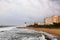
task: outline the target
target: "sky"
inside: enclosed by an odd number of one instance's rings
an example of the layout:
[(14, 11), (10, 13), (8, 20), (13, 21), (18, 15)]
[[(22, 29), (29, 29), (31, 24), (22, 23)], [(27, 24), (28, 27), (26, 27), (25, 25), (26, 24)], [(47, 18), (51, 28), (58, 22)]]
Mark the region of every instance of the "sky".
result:
[(0, 25), (21, 25), (25, 23), (23, 22), (28, 22), (26, 23), (31, 24), (33, 22), (44, 22), (44, 18), (50, 16), (54, 15), (56, 12), (59, 16), (60, 14), (60, 0), (0, 0)]

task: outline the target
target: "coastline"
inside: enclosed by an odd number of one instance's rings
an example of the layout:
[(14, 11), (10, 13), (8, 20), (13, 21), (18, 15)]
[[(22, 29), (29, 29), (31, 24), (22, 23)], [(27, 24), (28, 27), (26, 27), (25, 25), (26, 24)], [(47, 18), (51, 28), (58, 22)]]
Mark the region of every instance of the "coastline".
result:
[(29, 27), (25, 27), (25, 28), (34, 30), (38, 31), (42, 31), (55, 35), (60, 37), (60, 29), (56, 29), (50, 28), (52, 29), (46, 28), (39, 28)]

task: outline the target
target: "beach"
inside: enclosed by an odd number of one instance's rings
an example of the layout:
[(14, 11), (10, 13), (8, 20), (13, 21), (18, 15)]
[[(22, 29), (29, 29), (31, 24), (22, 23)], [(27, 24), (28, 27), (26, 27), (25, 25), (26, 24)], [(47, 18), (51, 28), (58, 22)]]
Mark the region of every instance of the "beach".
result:
[(59, 36), (60, 36), (60, 29), (52, 28), (48, 29), (50, 28), (38, 28), (30, 27), (26, 27), (26, 28), (38, 31), (43, 31), (54, 35)]

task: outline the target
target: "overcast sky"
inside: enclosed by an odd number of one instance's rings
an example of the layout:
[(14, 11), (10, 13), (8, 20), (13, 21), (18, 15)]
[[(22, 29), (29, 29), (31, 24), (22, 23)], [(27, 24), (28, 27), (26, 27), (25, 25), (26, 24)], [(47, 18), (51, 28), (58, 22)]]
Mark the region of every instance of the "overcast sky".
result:
[(48, 16), (51, 16), (55, 14), (56, 13), (58, 13), (59, 15), (60, 11), (60, 1), (58, 0), (0, 0), (0, 25), (13, 24), (19, 25), (24, 24), (25, 20), (27, 23), (31, 23), (35, 21), (41, 22), (45, 21), (43, 19)]

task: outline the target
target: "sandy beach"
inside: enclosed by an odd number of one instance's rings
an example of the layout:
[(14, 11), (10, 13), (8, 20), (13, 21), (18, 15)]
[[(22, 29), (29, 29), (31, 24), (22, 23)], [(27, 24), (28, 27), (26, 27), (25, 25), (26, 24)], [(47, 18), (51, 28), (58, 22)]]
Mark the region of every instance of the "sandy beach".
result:
[(30, 27), (26, 27), (26, 28), (38, 31), (42, 31), (47, 32), (60, 37), (60, 29), (55, 29), (57, 28), (54, 29), (50, 28), (52, 29), (46, 28), (36, 28)]

